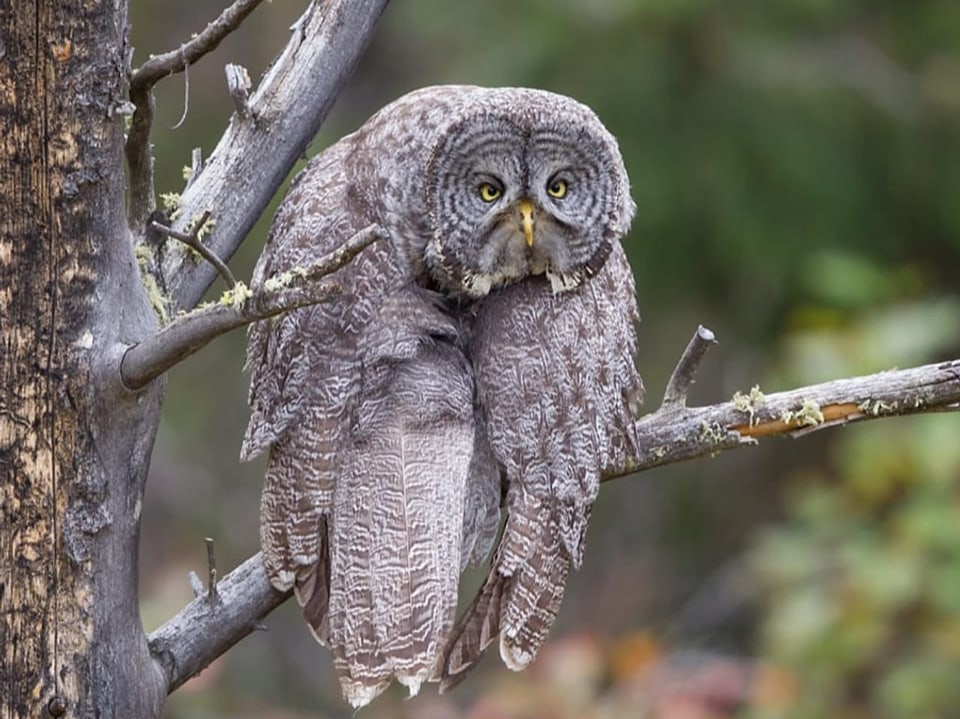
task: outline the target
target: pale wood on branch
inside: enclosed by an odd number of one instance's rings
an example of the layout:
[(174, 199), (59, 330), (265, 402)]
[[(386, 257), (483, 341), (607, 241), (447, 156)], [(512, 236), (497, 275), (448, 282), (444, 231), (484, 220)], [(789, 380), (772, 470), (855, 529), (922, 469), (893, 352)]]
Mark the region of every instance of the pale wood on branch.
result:
[(259, 552), (225, 576), (216, 586), (216, 592), (206, 593), (196, 598), (172, 619), (147, 637), (151, 653), (167, 680), (168, 693), (175, 690), (244, 637), (260, 627), (260, 620), (289, 597), (291, 593), (279, 592), (270, 585), (263, 568)]
[[(243, 113), (236, 112), (198, 177), (193, 177), (181, 195), (175, 229), (184, 230), (209, 207), (215, 210), (213, 230), (205, 240), (207, 246), (225, 261), (232, 256), (298, 159), (302, 157), (366, 46), (388, 0), (313, 0), (294, 26), (289, 41), (245, 103)], [(190, 309), (197, 304), (216, 275), (212, 266), (192, 263), (182, 247), (166, 253), (163, 273), (175, 309)], [(217, 208), (230, 208), (229, 213), (217, 212)]]

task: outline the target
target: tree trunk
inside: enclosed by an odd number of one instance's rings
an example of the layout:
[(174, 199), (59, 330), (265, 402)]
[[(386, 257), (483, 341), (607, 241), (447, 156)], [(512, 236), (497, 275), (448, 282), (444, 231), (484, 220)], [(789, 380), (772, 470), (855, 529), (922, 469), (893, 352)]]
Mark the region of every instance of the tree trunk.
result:
[(155, 329), (156, 322), (145, 298), (125, 221), (123, 202), (123, 109), (127, 82), (126, 3), (121, 0), (13, 0), (0, 6), (0, 311), (0, 686), (0, 717), (153, 717), (161, 712), (166, 685), (148, 650), (140, 621), (137, 594), (137, 538), (144, 481), (158, 418), (162, 388), (155, 382), (139, 395), (125, 391), (117, 379), (118, 354)]

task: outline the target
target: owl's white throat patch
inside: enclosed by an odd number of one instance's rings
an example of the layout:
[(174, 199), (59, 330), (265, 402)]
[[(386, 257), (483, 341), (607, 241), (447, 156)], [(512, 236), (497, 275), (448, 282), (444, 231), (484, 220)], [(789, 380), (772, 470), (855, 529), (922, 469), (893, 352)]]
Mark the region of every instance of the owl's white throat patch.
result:
[(578, 273), (566, 274), (553, 272), (548, 269), (545, 273), (550, 282), (553, 293), (558, 294), (575, 289), (582, 283), (582, 274)]
[[(462, 289), (467, 295), (478, 298), (486, 296), (492, 289), (513, 283), (521, 279), (509, 273), (487, 273), (465, 272), (462, 277)], [(542, 273), (549, 280), (553, 294), (558, 294), (576, 289), (582, 282), (582, 273), (563, 274), (546, 270)]]
[(497, 283), (495, 275), (467, 272), (463, 274), (462, 283), (464, 291), (469, 295), (477, 298), (486, 296), (494, 287), (503, 282)]

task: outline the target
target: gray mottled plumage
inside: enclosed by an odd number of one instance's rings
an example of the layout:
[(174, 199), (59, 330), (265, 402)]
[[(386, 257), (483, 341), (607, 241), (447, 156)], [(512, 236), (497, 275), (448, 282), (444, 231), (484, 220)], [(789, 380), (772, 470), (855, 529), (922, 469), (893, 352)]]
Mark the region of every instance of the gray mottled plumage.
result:
[(486, 646), (499, 635), (501, 659), (513, 670), (522, 669), (532, 661), (556, 617), (569, 572), (581, 564), (588, 519), (603, 469), (623, 465), (631, 450), (630, 426), (643, 389), (634, 364), (636, 313), (631, 270), (618, 243), (603, 268), (593, 278), (570, 291), (554, 294), (548, 282), (535, 278), (494, 291), (481, 303), (470, 352), (476, 375), (477, 391), (492, 449), (509, 482), (506, 526), (486, 581), (450, 639), (440, 677), (445, 688), (456, 684), (479, 658)]
[[(456, 683), (497, 635), (506, 664), (517, 670), (531, 662), (556, 616), (568, 573), (581, 562), (586, 525), (602, 468), (620, 463), (630, 444), (631, 406), (643, 388), (634, 366), (636, 311), (631, 274), (619, 242), (634, 213), (617, 144), (588, 108), (568, 98), (536, 90), (445, 86), (412, 92), (383, 109), (358, 130), (317, 156), (298, 177), (277, 214), (253, 283), (310, 263), (374, 222), (387, 234), (335, 275), (344, 292), (337, 300), (254, 325), (247, 350), (252, 414), (241, 453), (245, 459), (270, 448), (261, 509), (261, 536), (266, 573), (278, 589), (293, 588), (316, 637), (330, 647), (346, 698), (356, 707), (368, 702), (396, 678), (414, 693), (426, 678)], [(473, 605), (454, 628), (459, 571), (488, 554), (496, 533), (503, 487), (506, 491), (507, 521), (486, 582)]]

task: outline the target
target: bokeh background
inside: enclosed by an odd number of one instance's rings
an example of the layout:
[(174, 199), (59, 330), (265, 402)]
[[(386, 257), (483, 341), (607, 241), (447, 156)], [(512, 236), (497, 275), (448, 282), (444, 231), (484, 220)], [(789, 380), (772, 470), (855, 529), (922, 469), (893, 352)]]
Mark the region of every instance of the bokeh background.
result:
[[(382, 105), (414, 87), (445, 82), (536, 86), (570, 94), (591, 105), (621, 142), (640, 213), (625, 244), (635, 269), (642, 315), (640, 357), (652, 409), (675, 362), (698, 322), (715, 329), (721, 344), (705, 360), (690, 401), (713, 404), (758, 384), (764, 391), (960, 356), (960, 4), (953, 0), (492, 0), (457, 4), (446, 0), (405, 0), (388, 7), (374, 41), (310, 153), (352, 130)], [(372, 718), (656, 717), (675, 719), (734, 717), (956, 717), (960, 693), (960, 417), (939, 415), (868, 423), (653, 471), (604, 485), (594, 512), (584, 566), (572, 579), (554, 635), (534, 667), (517, 676), (503, 668), (493, 650), (472, 678), (447, 696), (428, 686), (412, 701), (393, 689), (360, 714)], [(257, 550), (257, 506), (263, 463), (238, 464), (237, 455), (246, 417), (243, 336), (235, 332), (173, 370), (148, 486), (141, 551), (143, 616), (151, 630), (192, 599), (186, 573), (205, 567), (203, 536), (213, 536), (224, 572)], [(267, 618), (268, 631), (257, 632), (170, 698), (170, 719), (349, 717), (325, 651), (311, 640), (291, 602)], [(257, 81), (306, 3), (277, 0), (263, 5), (221, 48), (190, 70), (188, 112), (180, 129), (173, 130), (185, 107), (183, 75), (160, 84), (154, 139), (159, 191), (180, 191), (192, 147), (210, 153), (232, 109), (223, 76), (224, 63), (241, 62)], [(133, 1), (132, 38), (138, 63), (187, 39), (220, 11), (220, 2)], [(271, 207), (231, 264), (236, 275), (247, 278), (267, 232)], [(465, 579), (465, 596), (480, 581), (478, 572)]]

